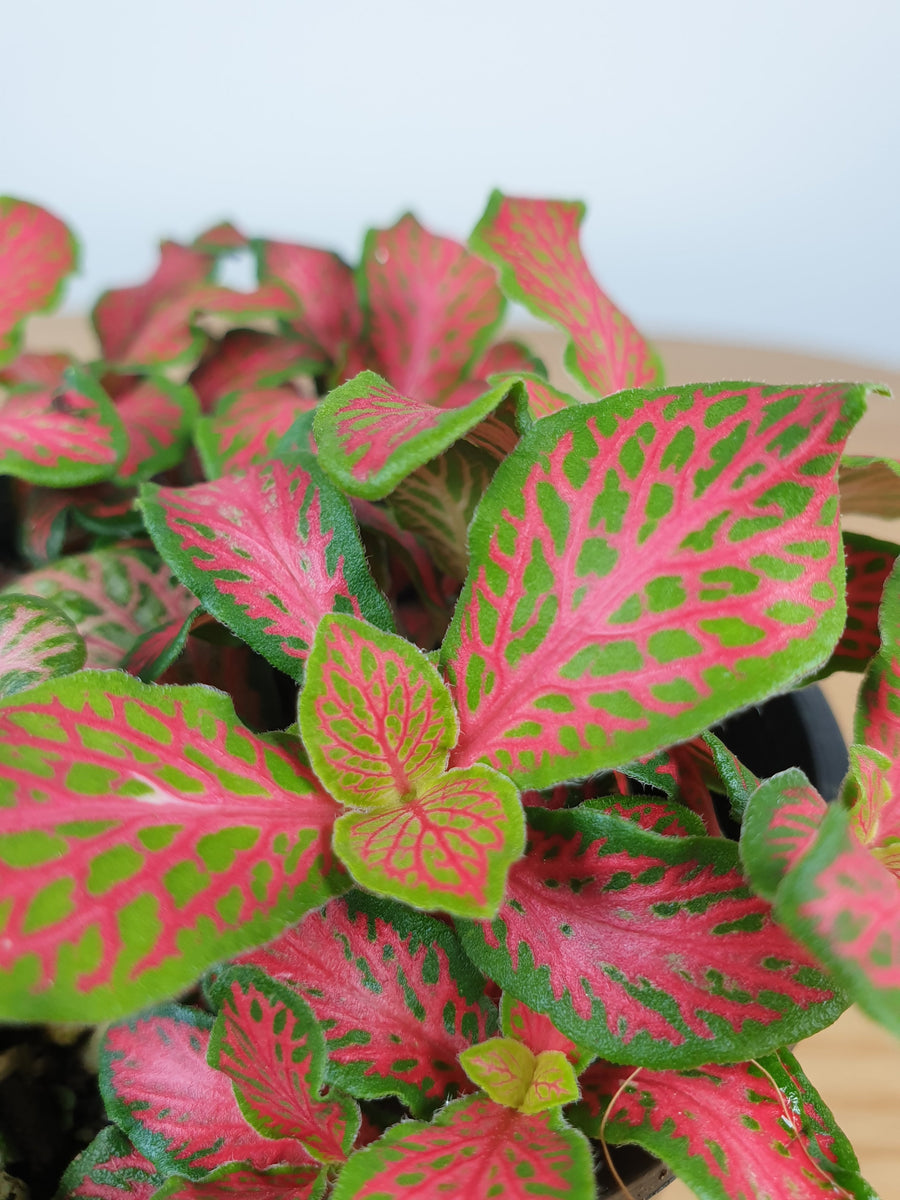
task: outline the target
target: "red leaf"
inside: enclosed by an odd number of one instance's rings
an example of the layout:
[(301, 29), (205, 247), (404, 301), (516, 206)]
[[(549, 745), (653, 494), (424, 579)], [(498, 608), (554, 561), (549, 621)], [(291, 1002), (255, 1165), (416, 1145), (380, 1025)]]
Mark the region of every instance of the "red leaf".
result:
[(308, 354), (318, 348), (320, 359), (342, 363), (362, 332), (362, 314), (357, 300), (353, 271), (335, 254), (314, 248), (279, 241), (263, 241), (260, 247), (261, 277), (285, 284), (295, 295), (299, 304), (299, 315), (290, 323), (293, 330), (303, 341)]
[(20, 344), (19, 325), (28, 315), (51, 307), (57, 302), (63, 281), (76, 266), (76, 247), (73, 237), (63, 223), (44, 209), (25, 201), (0, 196), (0, 364), (14, 357)]
[(228, 394), (258, 387), (272, 387), (285, 381), (304, 371), (306, 367), (303, 344), (292, 339), (250, 329), (235, 329), (227, 332), (221, 341), (213, 343), (188, 380), (197, 395), (203, 413), (211, 413), (215, 407), (216, 401)]

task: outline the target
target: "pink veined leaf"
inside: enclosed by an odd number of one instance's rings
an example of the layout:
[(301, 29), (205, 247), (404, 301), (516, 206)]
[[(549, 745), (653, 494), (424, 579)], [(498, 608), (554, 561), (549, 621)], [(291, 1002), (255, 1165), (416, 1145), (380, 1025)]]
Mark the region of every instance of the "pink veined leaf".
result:
[(449, 447), (441, 455), (417, 468), (401, 482), (391, 495), (391, 509), (401, 526), (417, 535), (428, 547), (438, 569), (460, 581), (465, 577), (468, 565), (467, 541), (468, 529), (475, 511), (489, 483), (496, 465), (494, 458), (463, 440)]
[[(518, 1040), (509, 1037), (499, 1036), (464, 1050), (460, 1056), (460, 1061), (473, 1085), (486, 1093), (492, 1101), (510, 1108), (521, 1109), (535, 1072), (537, 1058), (528, 1047)], [(569, 1102), (578, 1098), (577, 1084), (574, 1095), (569, 1097)]]
[(50, 679), (79, 670), (85, 663), (85, 645), (73, 623), (53, 605), (29, 595), (7, 593), (0, 596), (0, 700)]
[(900, 803), (893, 793), (896, 781), (893, 761), (886, 755), (868, 746), (850, 746), (851, 769), (844, 786), (842, 801), (850, 811), (852, 835), (900, 878)]
[(67, 1169), (61, 1181), (55, 1200), (151, 1200), (162, 1184), (164, 1177), (144, 1155), (134, 1148), (128, 1138), (115, 1126), (107, 1125), (89, 1146), (77, 1156)]
[(408, 804), (429, 790), (444, 770), (458, 731), (452, 703), (440, 675), (423, 654), (403, 638), (383, 632), (350, 616), (332, 614), (322, 617), (307, 664), (306, 682), (299, 703), (299, 729), (313, 768), (330, 794), (343, 805), (366, 810), (393, 808)]
[(249, 329), (229, 330), (220, 341), (214, 342), (188, 379), (199, 399), (202, 413), (207, 414), (214, 412), (217, 401), (229, 394), (257, 388), (275, 387), (306, 371), (307, 365), (302, 344), (290, 338)]
[[(442, 1101), (449, 1092), (469, 1089), (457, 1055), (468, 1046), (489, 1036), (496, 1028), (494, 1015), (483, 997), (484, 980), (467, 959), (452, 931), (441, 921), (402, 905), (353, 891), (310, 914), (271, 943), (240, 956), (237, 963), (257, 966), (297, 991), (305, 1000), (323, 1029), (330, 1058), (328, 1077), (345, 1090), (367, 1100), (396, 1094), (419, 1116)], [(340, 987), (321, 987), (326, 979), (341, 979)]]
[(469, 241), (474, 251), (498, 267), (506, 296), (525, 305), (531, 312), (562, 327), (572, 338), (565, 355), (567, 368), (590, 392), (600, 395), (661, 383), (662, 371), (656, 355), (626, 315), (617, 308), (595, 282), (580, 248), (579, 230), (585, 207), (579, 203), (511, 198), (494, 191), (486, 211)]
[(860, 514), (885, 518), (900, 518), (900, 464), (897, 460), (868, 456), (847, 455), (842, 458), (839, 475), (841, 498), (841, 509), (844, 514)]
[(218, 404), (214, 415), (202, 418), (198, 424), (196, 436), (197, 445), (207, 478), (244, 470), (271, 458), (278, 442), (290, 430), (298, 416), (316, 408), (317, 398), (311, 395), (301, 395), (291, 386), (259, 387), (225, 396)]
[(0, 404), (0, 472), (37, 484), (66, 487), (93, 483), (112, 476), (126, 451), (126, 435), (119, 414), (103, 390), (88, 371), (72, 367), (66, 372), (63, 387), (59, 389), (20, 388), (9, 393)]
[(524, 373), (546, 377), (546, 368), (540, 359), (522, 342), (515, 340), (502, 340), (491, 345), (480, 359), (474, 365), (471, 372), (473, 377), (485, 379), (494, 373)]
[(19, 348), (21, 322), (31, 314), (53, 307), (57, 302), (65, 279), (77, 266), (77, 247), (72, 235), (62, 221), (37, 205), (10, 197), (0, 196), (0, 364), (14, 358)]
[(670, 837), (703, 836), (706, 832), (702, 819), (695, 813), (676, 800), (651, 797), (627, 795), (595, 798), (588, 801), (592, 810), (611, 812), (620, 817), (633, 822), (642, 829)]
[(847, 576), (847, 617), (845, 627), (826, 670), (865, 670), (871, 660), (879, 651), (881, 643), (878, 624), (878, 615), (885, 584), (900, 553), (900, 547), (887, 542), (846, 531), (843, 536)]
[(286, 735), (255, 736), (236, 720), (230, 698), (208, 688), (147, 686), (121, 673), (85, 671), (44, 684), (0, 704), (0, 808), (3, 812), (0, 854), (5, 883), (5, 938), (0, 944), (0, 993), (4, 1017), (33, 1020), (104, 1020), (171, 994), (191, 983), (206, 966), (270, 937), (349, 883), (330, 850), (333, 824), (338, 809), (305, 766), (297, 740)]
[(193, 241), (193, 247), (213, 253), (229, 252), (242, 249), (249, 244), (249, 239), (231, 222), (226, 220), (218, 223), (198, 234)]
[[(183, 651), (192, 627), (203, 614), (200, 606), (196, 606), (184, 615), (177, 615), (150, 630), (138, 639), (122, 663), (122, 669), (146, 682), (156, 681), (171, 668)], [(203, 682), (195, 677), (188, 680), (169, 680), (169, 682)]]
[(542, 418), (495, 473), (470, 530), (470, 572), (441, 652), (462, 727), (452, 766), (487, 761), (526, 786), (539, 788), (606, 769), (691, 737), (739, 706), (757, 702), (825, 662), (844, 624), (842, 549), (836, 522), (835, 460), (842, 440), (863, 409), (864, 386), (838, 384), (781, 388), (750, 384), (716, 384), (620, 395)]
[(756, 892), (769, 901), (773, 900), (783, 877), (801, 858), (811, 846), (827, 809), (826, 803), (800, 770), (792, 768), (762, 782), (749, 800), (742, 824), (740, 850), (742, 862)]
[(529, 847), (525, 857), (510, 870), (504, 902), (494, 922), (458, 923), (463, 947), (479, 968), (513, 997), (548, 1015), (558, 1030), (607, 1060), (649, 1065), (694, 1066), (715, 1057), (735, 1061), (769, 1050), (832, 1023), (844, 1006), (806, 952), (776, 925), (767, 904), (750, 893), (737, 860), (737, 847), (724, 839), (660, 837), (610, 814), (584, 807), (554, 812), (529, 809)]
[(163, 1174), (175, 1173), (197, 1180), (219, 1167), (239, 1161), (258, 1170), (282, 1164), (310, 1166), (310, 1157), (296, 1139), (264, 1137), (244, 1119), (227, 1075), (207, 1064), (211, 1018), (205, 1013), (172, 1004), (109, 1028), (101, 1052), (100, 1083), (108, 1113)]
[(26, 484), (20, 482), (18, 486), (19, 532), (19, 548), (24, 557), (34, 566), (40, 566), (53, 559), (58, 558), (63, 551), (69, 527), (70, 507), (78, 493), (89, 489), (65, 489)]
[(84, 640), (87, 654), (86, 666), (99, 668), (119, 668), (142, 637), (162, 624), (175, 620), (180, 625), (196, 606), (196, 598), (178, 584), (169, 568), (150, 549), (113, 546), (109, 548), (66, 557), (19, 577), (11, 587), (17, 591), (40, 597), (54, 605), (72, 622)]
[(335, 822), (334, 849), (356, 882), (374, 894), (394, 897), (416, 907), (470, 917), (493, 917), (500, 905), (510, 864), (520, 857), (524, 848), (524, 816), (518, 792), (510, 780), (489, 768), (477, 766), (442, 774), (413, 797), (390, 808), (368, 812), (346, 812)]
[(759, 785), (760, 781), (717, 736), (708, 731), (702, 735), (710, 750), (717, 774), (723, 790), (729, 801), (731, 816), (736, 822), (741, 823), (750, 797)]
[(825, 811), (814, 843), (782, 880), (773, 905), (778, 920), (827, 966), (839, 984), (866, 1013), (895, 1034), (900, 1036), (900, 884), (897, 873), (855, 835), (850, 812), (840, 804), (833, 804)]
[(29, 387), (54, 390), (62, 384), (65, 371), (75, 363), (68, 353), (23, 353), (0, 369), (0, 382), (9, 387)]
[(291, 465), (278, 460), (209, 482), (182, 489), (143, 485), (140, 502), (148, 529), (161, 555), (186, 587), (190, 588), (209, 612), (276, 667), (299, 679), (319, 620), (334, 609), (353, 612), (384, 628), (392, 624), (389, 607), (371, 579), (352, 514), (345, 500), (323, 476), (309, 456)]
[(348, 494), (374, 500), (388, 495), (404, 477), (464, 436), (490, 414), (518, 384), (501, 384), (483, 391), (463, 408), (441, 409), (402, 393), (370, 370), (363, 372), (331, 392), (318, 408), (313, 426), (323, 468)]
[(165, 240), (160, 246), (160, 259), (154, 275), (144, 284), (106, 291), (93, 310), (92, 319), (105, 359), (115, 363), (128, 357), (129, 348), (155, 314), (165, 311), (186, 292), (206, 283), (211, 277), (215, 260), (210, 254)]
[(383, 373), (397, 391), (423, 401), (438, 404), (462, 381), (471, 366), (481, 357), (503, 315), (505, 303), (494, 272), (456, 241), (428, 233), (411, 214), (406, 214), (390, 229), (370, 232), (366, 238), (361, 269), (370, 324), (369, 335), (374, 353)]
[(291, 328), (313, 355), (318, 349), (321, 365), (327, 365), (329, 360), (342, 365), (362, 335), (363, 318), (357, 297), (353, 270), (335, 254), (316, 248), (278, 241), (262, 241), (259, 245), (260, 277), (286, 285), (297, 298), (299, 313), (291, 320)]
[(324, 1193), (328, 1182), (326, 1174), (318, 1164), (272, 1167), (262, 1171), (238, 1163), (221, 1167), (198, 1181), (175, 1176), (170, 1177), (155, 1195), (155, 1200), (259, 1200), (318, 1200)]
[(360, 1125), (359, 1107), (352, 1099), (330, 1089), (324, 1098), (321, 1093), (328, 1060), (323, 1034), (311, 1010), (296, 993), (252, 967), (231, 968), (218, 978), (212, 992), (219, 1011), (211, 1036), (208, 1062), (231, 1079), (238, 1104), (246, 1120), (266, 1138), (295, 1138), (316, 1161), (328, 1163), (345, 1161)]
[(442, 1109), (431, 1124), (404, 1121), (391, 1127), (379, 1140), (351, 1157), (334, 1186), (333, 1200), (433, 1200), (437, 1196), (503, 1197), (507, 1200), (531, 1200), (535, 1197), (592, 1197), (596, 1194), (590, 1149), (583, 1135), (567, 1126), (557, 1111), (530, 1115), (496, 1104), (481, 1094), (455, 1101)]
[(501, 1024), (504, 1034), (524, 1044), (536, 1055), (549, 1051), (562, 1053), (579, 1072), (585, 1068), (592, 1057), (591, 1052), (583, 1050), (556, 1028), (545, 1014), (536, 1012), (524, 1003), (504, 994), (501, 1000)]
[(143, 380), (118, 398), (116, 408), (127, 434), (128, 448), (117, 472), (118, 481), (125, 485), (148, 479), (177, 464), (185, 453), (198, 412), (197, 398), (190, 387), (176, 385), (160, 376)]
[(860, 1175), (854, 1153), (825, 1106), (788, 1051), (754, 1062), (702, 1067), (688, 1071), (640, 1069), (596, 1062), (582, 1079), (583, 1099), (572, 1117), (594, 1139), (602, 1136), (611, 1143), (635, 1142), (664, 1160), (698, 1196), (718, 1200), (745, 1200), (750, 1197), (790, 1197), (794, 1200), (877, 1200)]
[(643, 783), (661, 790), (672, 800), (678, 802), (697, 814), (703, 823), (703, 831), (712, 836), (723, 836), (710, 790), (711, 785), (715, 778), (711, 752), (702, 737), (697, 737), (631, 764), (625, 768), (625, 774)]

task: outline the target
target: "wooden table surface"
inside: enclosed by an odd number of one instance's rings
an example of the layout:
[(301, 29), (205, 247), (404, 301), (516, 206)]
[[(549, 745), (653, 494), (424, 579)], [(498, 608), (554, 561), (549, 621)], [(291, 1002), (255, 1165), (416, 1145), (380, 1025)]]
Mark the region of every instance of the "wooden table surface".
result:
[[(900, 1200), (900, 1043), (855, 1010), (849, 1010), (832, 1026), (797, 1047), (797, 1057), (856, 1148), (863, 1173), (883, 1200)], [(836, 379), (885, 383), (893, 387), (897, 400), (873, 396), (868, 413), (851, 437), (849, 448), (852, 453), (869, 453), (900, 458), (900, 372), (838, 360), (748, 347), (735, 347), (657, 340), (670, 384), (719, 379), (745, 379), (784, 384)], [(56, 317), (34, 320), (28, 341), (31, 349), (66, 349), (90, 355), (93, 344), (82, 320)], [(824, 688), (846, 737), (850, 734), (858, 676), (842, 673), (825, 682)], [(558, 335), (528, 330), (525, 336), (548, 361), (552, 376), (558, 372), (561, 342)], [(849, 527), (900, 542), (900, 524), (852, 519)], [(686, 1200), (694, 1194), (679, 1181), (665, 1191), (665, 1200)], [(563, 387), (571, 385), (566, 376), (559, 375), (556, 381)]]

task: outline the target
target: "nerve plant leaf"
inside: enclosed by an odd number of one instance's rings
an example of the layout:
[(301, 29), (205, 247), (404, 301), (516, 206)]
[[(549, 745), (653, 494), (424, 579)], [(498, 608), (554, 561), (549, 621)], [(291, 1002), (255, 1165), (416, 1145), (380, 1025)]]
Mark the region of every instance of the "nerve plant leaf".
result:
[(306, 364), (303, 354), (303, 345), (294, 339), (249, 329), (229, 330), (220, 341), (213, 343), (190, 376), (189, 383), (199, 398), (202, 412), (206, 414), (213, 412), (217, 401), (230, 393), (241, 392), (251, 389), (275, 387), (304, 372)]
[(176, 1173), (194, 1180), (202, 1179), (209, 1171), (239, 1161), (259, 1170), (281, 1164), (310, 1165), (310, 1157), (296, 1139), (265, 1137), (244, 1119), (227, 1075), (207, 1064), (212, 1018), (199, 1011), (171, 1005), (111, 1027), (106, 1036), (101, 1056), (100, 1084), (108, 1112), (138, 1148), (163, 1174)]
[(294, 424), (297, 417), (314, 409), (318, 402), (314, 396), (302, 396), (290, 386), (275, 387), (257, 387), (223, 396), (211, 416), (201, 418), (197, 425), (196, 442), (206, 475), (210, 478), (243, 470), (271, 458), (278, 443)]
[(120, 673), (82, 672), (37, 687), (0, 705), (0, 806), (4, 812), (0, 851), (4, 874), (6, 936), (0, 945), (0, 992), (3, 1016), (18, 1020), (103, 1020), (175, 993), (212, 963), (269, 937), (348, 884), (330, 850), (336, 804), (324, 793), (301, 758), (299, 743), (286, 735), (254, 736), (236, 720), (230, 698), (205, 687), (147, 686)]
[(582, 1078), (583, 1100), (571, 1115), (576, 1124), (591, 1136), (613, 1143), (636, 1142), (670, 1166), (701, 1200), (742, 1200), (746, 1197), (791, 1197), (800, 1200), (818, 1200), (824, 1195), (859, 1200), (878, 1200), (868, 1184), (860, 1177), (857, 1160), (847, 1140), (791, 1055), (784, 1050), (760, 1060), (727, 1066), (705, 1066), (688, 1071), (635, 1069), (597, 1062)]
[(14, 358), (20, 345), (20, 325), (28, 315), (53, 307), (59, 298), (63, 281), (76, 267), (77, 251), (75, 241), (63, 222), (42, 208), (26, 201), (0, 196), (0, 364)]
[(878, 624), (878, 615), (886, 582), (900, 553), (900, 547), (889, 542), (845, 531), (843, 535), (847, 577), (847, 616), (844, 630), (830, 660), (820, 676), (836, 670), (864, 671), (873, 657), (878, 654), (881, 643)]
[(0, 700), (52, 678), (79, 670), (85, 663), (85, 644), (74, 625), (61, 611), (45, 601), (29, 595), (7, 593), (0, 595)]
[(75, 1158), (62, 1177), (55, 1200), (151, 1200), (163, 1183), (164, 1177), (144, 1155), (134, 1148), (128, 1138), (114, 1125), (108, 1125), (101, 1131), (90, 1145)]
[(451, 394), (486, 348), (506, 306), (493, 270), (455, 241), (428, 233), (411, 214), (406, 214), (390, 229), (370, 232), (366, 239), (360, 272), (369, 319), (369, 336), (375, 357), (384, 375), (398, 392), (438, 405)]
[(215, 617), (276, 667), (299, 679), (319, 620), (334, 609), (356, 613), (383, 627), (391, 624), (389, 608), (370, 577), (353, 516), (345, 499), (326, 481), (312, 459), (306, 458), (289, 465), (276, 461), (181, 490), (145, 484), (140, 497), (147, 526), (160, 553), (180, 579)]
[(246, 1120), (266, 1138), (296, 1138), (313, 1159), (326, 1163), (344, 1161), (360, 1127), (360, 1110), (352, 1098), (330, 1091), (327, 1098), (320, 1095), (328, 1063), (324, 1037), (315, 1016), (299, 995), (254, 967), (231, 968), (217, 978), (211, 996), (220, 1009), (211, 1035), (207, 1061), (232, 1080), (238, 1105)]
[(127, 439), (120, 415), (104, 391), (89, 372), (79, 367), (66, 370), (62, 387), (50, 389), (21, 388), (11, 391), (0, 405), (0, 472), (37, 484), (46, 484), (56, 487), (72, 487), (96, 482), (112, 477), (126, 452)]
[(799, 769), (792, 768), (762, 782), (750, 798), (743, 818), (740, 843), (741, 860), (756, 892), (769, 901), (774, 900), (780, 884), (787, 871), (807, 852), (827, 810), (827, 804)]
[(510, 994), (549, 1016), (555, 1026), (572, 1040), (611, 1061), (693, 1067), (715, 1057), (733, 1061), (761, 1053), (825, 1027), (846, 1007), (803, 949), (777, 927), (766, 904), (751, 894), (737, 861), (737, 847), (721, 838), (665, 837), (649, 833), (609, 813), (586, 808), (553, 812), (529, 808), (529, 847), (525, 857), (510, 869), (504, 902), (494, 922), (457, 922), (463, 945), (475, 964)]
[(343, 1169), (334, 1189), (333, 1200), (432, 1200), (436, 1195), (502, 1196), (511, 1200), (569, 1196), (589, 1199), (596, 1195), (591, 1152), (584, 1136), (567, 1125), (557, 1111), (530, 1115), (496, 1104), (481, 1094), (455, 1101), (440, 1111), (431, 1124), (404, 1121), (393, 1126), (376, 1142), (354, 1155)]
[(740, 706), (757, 702), (825, 662), (844, 625), (842, 550), (836, 523), (836, 462), (841, 442), (863, 410), (864, 387), (844, 383), (792, 388), (728, 384), (625, 393), (538, 420), (495, 475), (470, 527), (470, 572), (441, 652), (462, 727), (452, 766), (486, 760), (526, 786), (539, 788), (621, 764), (694, 735)]
[(510, 1037), (497, 1037), (465, 1050), (459, 1057), (471, 1081), (480, 1088), (496, 1103), (530, 1114), (556, 1109), (576, 1101), (580, 1095), (575, 1070), (563, 1051), (551, 1049), (535, 1053), (521, 1041)]
[(178, 629), (196, 606), (196, 598), (178, 584), (171, 571), (151, 549), (113, 546), (109, 548), (66, 557), (18, 577), (10, 589), (48, 600), (74, 624), (86, 644), (86, 666), (100, 668), (119, 668), (147, 633), (174, 622)]
[[(417, 1116), (438, 1105), (450, 1092), (467, 1089), (466, 1077), (458, 1062), (459, 1052), (495, 1032), (496, 1018), (483, 996), (484, 980), (465, 956), (453, 932), (443, 922), (405, 906), (352, 890), (262, 947), (243, 954), (237, 962), (257, 966), (296, 990), (306, 1001), (324, 1031), (329, 1057), (329, 1080), (358, 1097), (372, 1099), (396, 1094)], [(340, 979), (340, 987), (322, 987), (323, 980)]]
[(502, 285), (508, 297), (525, 305), (531, 312), (562, 327), (572, 338), (566, 352), (566, 364), (571, 373), (592, 393), (602, 395), (661, 382), (662, 374), (658, 359), (630, 321), (597, 286), (584, 259), (579, 241), (579, 229), (585, 210), (581, 203), (511, 198), (495, 191), (469, 242), (474, 251), (500, 268)]
[(127, 451), (117, 470), (117, 480), (125, 485), (148, 479), (178, 463), (187, 448), (198, 411), (198, 401), (191, 388), (174, 384), (161, 377), (152, 377), (143, 380), (117, 398), (116, 409), (127, 433)]
[(405, 395), (372, 371), (365, 371), (331, 392), (318, 408), (313, 427), (323, 468), (348, 494), (374, 500), (388, 495), (406, 476), (466, 435), (520, 385), (514, 382), (476, 388), (476, 393), (461, 407), (435, 408), (431, 403)]
[(186, 1179), (179, 1176), (170, 1176), (160, 1190), (155, 1193), (154, 1200), (319, 1200), (328, 1184), (327, 1176), (319, 1164), (280, 1166), (260, 1170), (240, 1164), (230, 1164), (219, 1168), (199, 1180)]

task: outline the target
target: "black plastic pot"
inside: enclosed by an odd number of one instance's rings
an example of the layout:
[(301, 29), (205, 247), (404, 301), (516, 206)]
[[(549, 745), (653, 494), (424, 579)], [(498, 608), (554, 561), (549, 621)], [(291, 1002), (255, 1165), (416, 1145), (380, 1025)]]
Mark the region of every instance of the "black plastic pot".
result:
[[(748, 769), (761, 778), (767, 778), (791, 767), (800, 767), (827, 802), (836, 799), (849, 766), (848, 755), (839, 726), (821, 690), (814, 685), (742, 711), (713, 730)], [(648, 1200), (663, 1190), (675, 1177), (664, 1164), (636, 1146), (611, 1147), (613, 1161), (633, 1200)], [(598, 1196), (603, 1200), (626, 1200), (626, 1195), (613, 1180), (604, 1161), (597, 1170)], [(724, 828), (736, 836), (739, 831), (728, 815), (726, 803), (718, 813)]]

